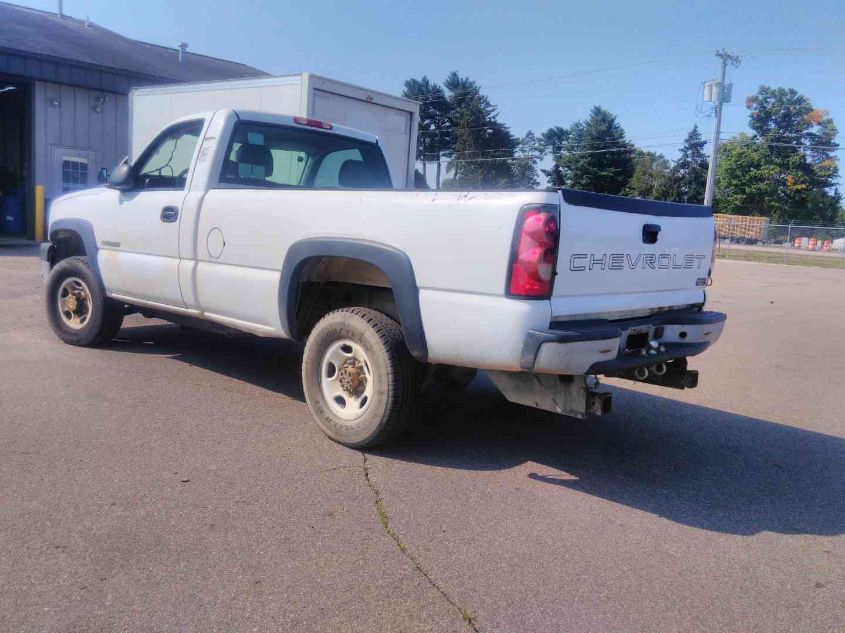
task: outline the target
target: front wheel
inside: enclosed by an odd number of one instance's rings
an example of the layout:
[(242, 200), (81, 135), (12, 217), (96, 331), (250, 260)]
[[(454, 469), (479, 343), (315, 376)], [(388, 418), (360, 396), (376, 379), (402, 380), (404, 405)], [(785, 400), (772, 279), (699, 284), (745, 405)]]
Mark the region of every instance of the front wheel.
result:
[(382, 443), (406, 426), (411, 418), (419, 389), (420, 377), (419, 364), (410, 356), (399, 323), (381, 313), (367, 308), (343, 308), (330, 313), (317, 323), (308, 337), (303, 358), (303, 385), (307, 403), (320, 429), (334, 441), (353, 448), (364, 448)]
[(123, 306), (106, 297), (91, 270), (86, 257), (71, 257), (61, 261), (53, 268), (47, 281), (46, 304), (48, 319), (55, 334), (66, 343), (79, 346), (96, 346), (114, 337), (121, 327), (124, 315)]

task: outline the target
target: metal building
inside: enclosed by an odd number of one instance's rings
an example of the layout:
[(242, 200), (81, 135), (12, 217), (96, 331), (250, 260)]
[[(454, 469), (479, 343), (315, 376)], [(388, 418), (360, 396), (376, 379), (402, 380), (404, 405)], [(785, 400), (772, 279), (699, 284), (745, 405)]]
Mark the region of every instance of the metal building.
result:
[(41, 239), (43, 207), (60, 194), (94, 185), (99, 167), (111, 169), (128, 151), (128, 93), (135, 86), (265, 76), (263, 71), (238, 63), (186, 52), (185, 47), (167, 48), (130, 39), (88, 21), (0, 2), (0, 187), (0, 235)]

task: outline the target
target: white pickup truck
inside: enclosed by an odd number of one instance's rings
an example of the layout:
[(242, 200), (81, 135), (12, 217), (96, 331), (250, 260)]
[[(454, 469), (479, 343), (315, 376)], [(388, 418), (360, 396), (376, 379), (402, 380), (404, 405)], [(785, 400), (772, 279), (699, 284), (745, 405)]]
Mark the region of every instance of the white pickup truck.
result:
[(334, 441), (359, 448), (382, 442), (409, 422), (420, 385), (427, 377), (468, 378), (480, 367), (509, 400), (577, 417), (607, 413), (611, 396), (596, 391), (598, 374), (678, 388), (695, 387), (698, 373), (687, 369), (687, 357), (701, 353), (720, 337), (726, 315), (704, 310), (713, 258), (714, 226), (711, 208), (562, 190), (479, 192), (394, 190), (377, 137), (312, 119), (226, 109), (196, 114), (169, 124), (136, 159), (119, 164), (105, 186), (60, 197), (52, 204), (49, 240), (41, 249), (48, 319), (58, 337), (71, 345), (96, 346), (117, 335), (125, 315), (135, 312), (183, 324), (305, 341), (302, 379), (307, 402), (320, 428)]

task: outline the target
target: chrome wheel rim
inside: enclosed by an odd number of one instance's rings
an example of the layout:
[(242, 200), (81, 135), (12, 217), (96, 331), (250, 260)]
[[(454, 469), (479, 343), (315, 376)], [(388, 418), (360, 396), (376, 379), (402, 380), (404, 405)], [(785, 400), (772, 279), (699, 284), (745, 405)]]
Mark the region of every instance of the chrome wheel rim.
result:
[(325, 402), (334, 415), (344, 420), (351, 421), (363, 416), (372, 403), (374, 384), (370, 359), (362, 347), (351, 340), (344, 339), (333, 342), (325, 351), (320, 366), (320, 385)]
[(57, 300), (60, 317), (65, 325), (70, 328), (76, 330), (83, 329), (90, 319), (92, 308), (91, 294), (85, 282), (76, 277), (71, 277), (64, 280), (59, 287), (57, 294)]

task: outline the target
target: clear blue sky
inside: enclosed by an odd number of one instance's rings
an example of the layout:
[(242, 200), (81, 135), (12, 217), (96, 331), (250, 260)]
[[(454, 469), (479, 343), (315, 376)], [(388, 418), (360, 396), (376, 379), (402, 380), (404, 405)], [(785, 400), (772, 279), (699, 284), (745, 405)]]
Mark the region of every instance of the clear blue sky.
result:
[[(631, 138), (641, 146), (681, 142), (686, 131), (697, 121), (709, 139), (713, 120), (696, 118), (695, 103), (699, 82), (713, 77), (718, 67), (713, 52), (722, 47), (744, 56), (741, 67), (730, 72), (734, 85), (734, 106), (726, 108), (723, 130), (731, 134), (746, 129), (747, 113), (742, 103), (761, 84), (793, 87), (809, 96), (816, 107), (827, 108), (843, 131), (845, 123), (845, 0), (726, 0), (671, 2), (619, 0), (608, 2), (457, 1), (399, 2), (394, 0), (285, 2), (268, 0), (221, 2), (198, 0), (146, 0), (132, 3), (112, 0), (64, 0), (65, 12), (141, 40), (171, 46), (186, 41), (190, 51), (241, 61), (275, 74), (308, 71), (398, 94), (405, 78), (425, 74), (440, 82), (452, 68), (480, 82), (516, 135), (562, 125), (584, 117), (591, 106), (598, 103), (616, 114)], [(56, 0), (27, 0), (20, 3), (55, 12)], [(674, 159), (678, 146), (653, 147)], [(630, 67), (604, 71), (597, 70), (626, 65)]]

